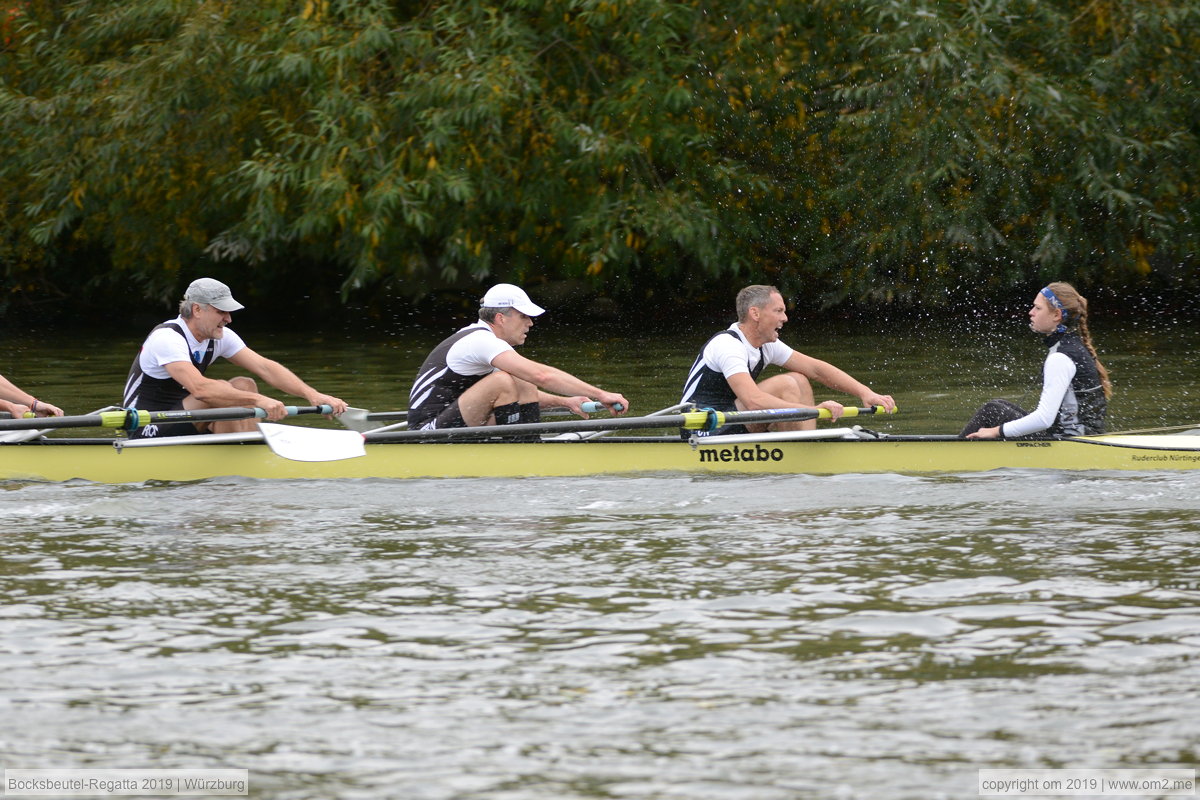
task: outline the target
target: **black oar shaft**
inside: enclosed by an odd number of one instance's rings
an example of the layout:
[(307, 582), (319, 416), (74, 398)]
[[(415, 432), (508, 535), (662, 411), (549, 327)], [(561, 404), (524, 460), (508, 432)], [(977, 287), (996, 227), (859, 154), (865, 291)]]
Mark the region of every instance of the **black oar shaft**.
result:
[[(105, 427), (103, 414), (90, 414), (86, 415), (55, 417), (41, 417), (0, 420), (0, 430), (10, 431), (82, 427)], [(116, 412), (101, 412), (105, 414), (110, 414)]]
[[(141, 411), (134, 409), (122, 409), (94, 414), (73, 416), (28, 418), (0, 420), (0, 431), (51, 429), (85, 427), (103, 427), (135, 430), (150, 424), (171, 424), (244, 419), (255, 417), (266, 418), (265, 410), (254, 408), (231, 407), (192, 410)], [(301, 407), (286, 406), (287, 415), (320, 413), (329, 414), (332, 410), (328, 405)]]
[[(521, 423), (497, 426), (482, 426), (428, 430), (387, 431), (376, 434), (368, 431), (364, 436), (368, 442), (427, 441), (507, 437), (603, 430), (626, 430), (680, 426), (684, 420), (680, 416), (651, 418), (639, 417), (625, 419), (587, 420), (541, 423)], [(597, 426), (600, 421), (607, 424)]]
[[(370, 421), (407, 420), (408, 410), (394, 410), (390, 411), (368, 412), (362, 415), (361, 418)], [(583, 402), (583, 410), (587, 413), (598, 413), (607, 410), (601, 403), (594, 401)], [(542, 416), (555, 416), (568, 415), (572, 413), (569, 409), (559, 409), (542, 410)]]
[[(630, 430), (689, 426), (698, 430), (697, 421), (711, 412), (697, 411), (671, 415), (537, 423), (522, 423), (498, 426), (482, 426), (426, 430), (386, 431), (375, 434), (369, 432), (364, 435), (368, 443), (378, 443), (408, 441), (443, 441), (459, 439), (504, 438), (522, 436), (606, 430)], [(830, 417), (826, 409), (771, 409), (762, 411), (724, 412), (720, 424), (788, 422)], [(874, 408), (854, 409), (847, 408), (846, 416), (875, 413)]]
[[(190, 410), (139, 411), (139, 427), (150, 424), (170, 424), (190, 422), (226, 421), (253, 418), (266, 418), (266, 412), (259, 408), (206, 408)], [(285, 406), (287, 416), (302, 414), (329, 414), (332, 410), (329, 406)]]

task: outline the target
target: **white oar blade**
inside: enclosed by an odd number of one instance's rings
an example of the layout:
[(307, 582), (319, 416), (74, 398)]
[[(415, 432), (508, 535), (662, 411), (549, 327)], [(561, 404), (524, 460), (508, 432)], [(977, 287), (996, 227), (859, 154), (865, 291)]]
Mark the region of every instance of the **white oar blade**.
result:
[(379, 428), (380, 424), (373, 422), (367, 418), (368, 410), (355, 407), (347, 407), (346, 411), (337, 417), (338, 421), (350, 430), (362, 433)]
[(41, 437), (49, 431), (49, 429), (39, 430), (23, 430), (0, 433), (0, 443), (17, 443), (34, 440)]
[(279, 456), (290, 460), (308, 462), (341, 460), (365, 456), (363, 435), (355, 431), (339, 431), (269, 423), (258, 423), (259, 428), (272, 452)]

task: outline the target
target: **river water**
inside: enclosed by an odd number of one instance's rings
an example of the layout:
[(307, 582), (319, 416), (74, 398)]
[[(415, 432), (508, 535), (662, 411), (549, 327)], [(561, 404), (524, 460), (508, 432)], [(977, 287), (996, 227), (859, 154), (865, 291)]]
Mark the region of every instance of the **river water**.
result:
[[(5, 768), (247, 769), (252, 797), (443, 800), (976, 798), (979, 769), (1195, 767), (1200, 736), (1200, 474), (1001, 472), (979, 474), (729, 478), (658, 476), (570, 479), (281, 482), (223, 479), (181, 485), (0, 484), (0, 760)], [(995, 394), (1030, 403), (1041, 347), (1015, 328), (996, 340), (913, 329), (901, 334), (852, 329), (802, 347), (895, 394), (904, 412), (880, 428), (951, 433), (980, 401)], [(371, 340), (315, 334), (251, 337), (256, 349), (285, 361), (317, 386), (367, 408), (401, 408), (413, 368), (438, 331)], [(1200, 420), (1194, 392), (1196, 335), (1180, 327), (1111, 332), (1101, 348), (1123, 392), (1113, 401), (1114, 428)], [(116, 401), (134, 342), (46, 334), (10, 337), (0, 371), (75, 413)], [(552, 348), (534, 332), (525, 352), (624, 392), (641, 412), (670, 404), (693, 353), (653, 338), (562, 332)]]

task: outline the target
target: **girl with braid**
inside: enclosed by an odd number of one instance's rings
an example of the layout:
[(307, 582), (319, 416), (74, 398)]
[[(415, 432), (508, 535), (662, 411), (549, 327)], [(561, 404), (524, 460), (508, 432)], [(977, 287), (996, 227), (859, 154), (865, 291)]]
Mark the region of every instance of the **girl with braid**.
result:
[(1097, 356), (1088, 327), (1088, 303), (1068, 282), (1054, 282), (1042, 289), (1035, 297), (1029, 316), (1031, 330), (1042, 335), (1049, 352), (1043, 367), (1043, 388), (1037, 408), (1029, 413), (1007, 400), (992, 400), (982, 406), (962, 431), (960, 437), (971, 439), (1049, 439), (1103, 433), (1107, 400), (1111, 395), (1111, 383), (1106, 369)]

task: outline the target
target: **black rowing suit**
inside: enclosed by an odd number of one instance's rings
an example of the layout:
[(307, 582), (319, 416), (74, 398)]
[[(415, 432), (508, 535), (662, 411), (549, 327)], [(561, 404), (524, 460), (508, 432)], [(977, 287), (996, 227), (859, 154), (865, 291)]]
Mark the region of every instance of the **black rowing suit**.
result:
[[(245, 347), (243, 340), (229, 328), (225, 328), (221, 338), (198, 341), (191, 334), (181, 317), (155, 326), (143, 343), (130, 368), (123, 399), (123, 407), (151, 411), (182, 409), (188, 391), (168, 374), (163, 364), (175, 361), (189, 360), (203, 375), (216, 358), (232, 356)], [(153, 438), (167, 436), (193, 435), (198, 432), (192, 424), (180, 423), (167, 425), (151, 425), (130, 433), (130, 438)]]
[[(721, 411), (737, 411), (736, 396), (726, 376), (746, 371), (755, 382), (767, 364), (784, 365), (795, 351), (780, 341), (768, 342), (757, 348), (752, 347), (746, 340), (737, 323), (717, 333), (706, 342), (692, 365), (685, 383), (681, 402)], [(697, 436), (747, 433), (743, 424), (731, 424), (710, 432), (696, 432)], [(687, 439), (695, 432), (680, 430), (681, 437)]]

